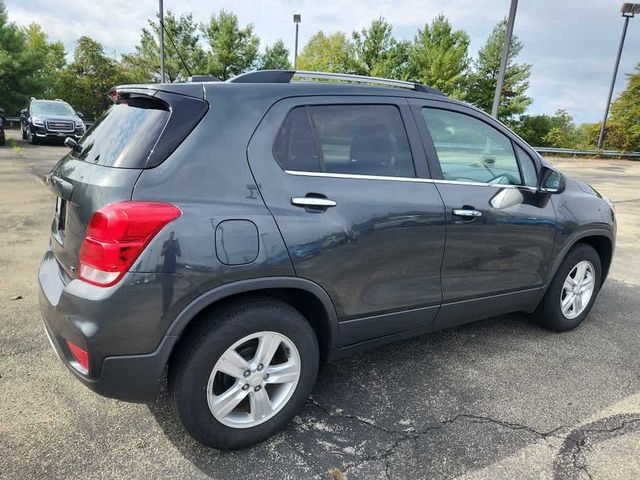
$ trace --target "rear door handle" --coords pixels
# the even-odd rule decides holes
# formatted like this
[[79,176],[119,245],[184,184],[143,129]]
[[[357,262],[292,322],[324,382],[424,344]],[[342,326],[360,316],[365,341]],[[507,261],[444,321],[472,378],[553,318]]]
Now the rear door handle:
[[297,206],[308,208],[323,208],[334,207],[338,204],[334,201],[326,198],[316,197],[291,197],[291,204]]
[[469,218],[476,218],[482,216],[482,214],[480,211],[473,209],[468,209],[462,208],[464,209],[453,209],[453,215],[458,216]]

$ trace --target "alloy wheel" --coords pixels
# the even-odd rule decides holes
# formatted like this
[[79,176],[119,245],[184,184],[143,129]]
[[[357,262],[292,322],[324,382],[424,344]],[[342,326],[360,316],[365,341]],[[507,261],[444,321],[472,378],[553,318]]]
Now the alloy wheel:
[[235,428],[250,428],[265,422],[277,414],[287,403],[293,394],[300,378],[301,364],[299,352],[291,340],[280,333],[265,331],[246,336],[235,343],[224,353],[216,363],[209,377],[206,394],[209,408],[214,417],[222,424]]
[[560,299],[562,314],[568,319],[573,319],[580,315],[586,308],[593,294],[595,287],[595,270],[591,262],[584,260],[581,261],[572,268],[564,282]]

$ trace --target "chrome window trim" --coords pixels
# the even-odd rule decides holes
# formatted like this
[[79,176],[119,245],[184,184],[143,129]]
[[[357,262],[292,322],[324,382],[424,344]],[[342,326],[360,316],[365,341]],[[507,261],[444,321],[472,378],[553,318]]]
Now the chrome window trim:
[[478,182],[469,182],[440,179],[431,179],[415,177],[380,176],[361,174],[347,174],[320,172],[297,171],[289,170],[283,170],[287,174],[297,176],[352,179],[381,180],[404,182],[429,183],[474,186],[502,188],[510,188],[525,189],[537,192],[537,188],[524,185],[516,185],[494,184]]
[[427,179],[415,177],[378,176],[362,174],[342,174],[338,173],[316,172],[285,170],[284,170],[288,175],[333,178],[356,179],[381,180],[388,180],[406,182],[428,183],[432,183],[433,179]]

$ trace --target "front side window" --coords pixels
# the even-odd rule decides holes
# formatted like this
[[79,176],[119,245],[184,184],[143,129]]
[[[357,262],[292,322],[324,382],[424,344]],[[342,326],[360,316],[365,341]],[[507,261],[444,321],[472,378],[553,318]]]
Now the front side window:
[[401,177],[415,177],[415,172],[407,135],[398,108],[392,105],[323,105],[319,106],[302,106],[291,109],[276,138],[274,146],[274,156],[284,170]]
[[465,182],[473,182],[516,185],[524,185],[512,144],[509,138],[487,124],[473,117],[461,113],[433,108],[422,108],[422,113],[436,150],[444,179]]

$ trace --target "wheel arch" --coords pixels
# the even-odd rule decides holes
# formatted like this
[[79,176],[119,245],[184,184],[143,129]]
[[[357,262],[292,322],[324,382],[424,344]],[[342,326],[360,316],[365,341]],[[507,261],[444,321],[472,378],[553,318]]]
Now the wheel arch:
[[578,232],[566,241],[562,249],[555,259],[553,267],[550,271],[544,290],[548,287],[565,257],[578,243],[583,243],[592,246],[598,254],[602,263],[602,282],[603,284],[608,274],[613,256],[614,246],[614,236],[611,231],[604,229],[586,229]]
[[170,361],[171,355],[183,338],[205,320],[209,311],[235,301],[246,301],[251,299],[269,297],[281,300],[291,305],[303,314],[316,333],[320,349],[321,361],[326,361],[330,356],[332,351],[338,347],[339,329],[337,315],[332,301],[324,289],[314,282],[296,277],[270,277],[238,281],[215,288],[201,295],[194,300],[178,315],[169,328],[163,340],[167,365]]

